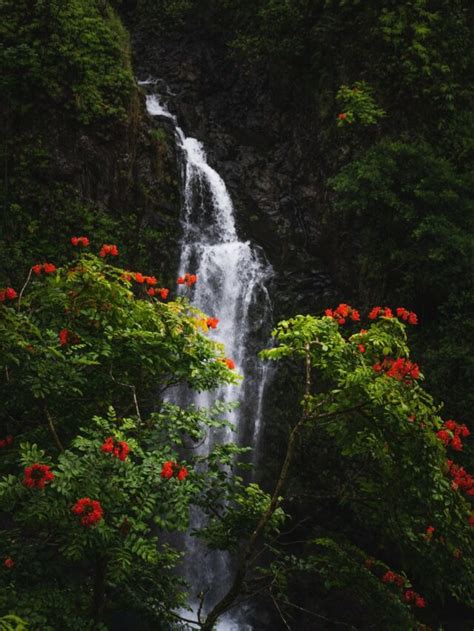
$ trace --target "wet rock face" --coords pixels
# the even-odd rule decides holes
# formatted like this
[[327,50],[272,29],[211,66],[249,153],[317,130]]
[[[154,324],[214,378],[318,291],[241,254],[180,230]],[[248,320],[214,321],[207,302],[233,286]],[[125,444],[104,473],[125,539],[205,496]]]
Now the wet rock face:
[[276,272],[276,317],[314,310],[330,300],[335,291],[323,259],[327,239],[321,228],[321,209],[324,202],[317,162],[306,152],[308,131],[295,115],[275,105],[265,78],[244,74],[232,60],[198,41],[172,40],[156,43],[136,32],[135,37],[135,64],[137,75],[141,78],[152,76],[163,80],[162,90],[168,92],[168,104],[185,131],[204,142],[210,163],[226,181],[236,208],[239,233],[261,246]]

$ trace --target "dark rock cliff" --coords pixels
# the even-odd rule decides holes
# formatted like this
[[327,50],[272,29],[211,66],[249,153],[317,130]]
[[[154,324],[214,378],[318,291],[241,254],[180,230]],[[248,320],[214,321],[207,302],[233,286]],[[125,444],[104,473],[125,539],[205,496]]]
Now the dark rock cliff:
[[330,300],[335,291],[326,257],[329,237],[322,226],[321,209],[325,202],[323,189],[319,184],[322,174],[320,165],[306,154],[305,145],[309,133],[290,111],[276,107],[271,94],[262,78],[245,74],[224,51],[197,40],[179,39],[155,41],[151,36],[135,33],[135,68],[140,77],[161,78],[169,88],[168,104],[187,133],[203,141],[211,163],[225,180],[235,205],[241,234],[261,246],[276,272],[276,317],[285,316],[318,308]]

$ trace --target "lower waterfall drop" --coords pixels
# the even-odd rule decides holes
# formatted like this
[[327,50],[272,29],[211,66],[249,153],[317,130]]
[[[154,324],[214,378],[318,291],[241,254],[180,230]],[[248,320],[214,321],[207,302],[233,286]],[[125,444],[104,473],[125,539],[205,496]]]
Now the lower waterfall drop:
[[[261,430],[265,385],[270,375],[271,367],[258,360],[257,353],[268,342],[272,318],[272,308],[268,287],[273,271],[261,250],[250,243],[239,240],[236,229],[233,204],[223,179],[208,163],[203,145],[195,138],[187,137],[158,94],[148,93],[146,100],[149,115],[166,118],[173,124],[177,148],[181,156],[183,180],[183,199],[181,215],[182,235],[179,268],[179,275],[187,273],[196,274],[198,278],[192,294],[192,304],[210,316],[219,319],[218,329],[209,333],[217,340],[225,344],[226,355],[234,361],[238,373],[243,376],[242,384],[235,386],[223,386],[217,391],[192,394],[185,402],[208,408],[217,400],[240,402],[240,406],[228,415],[235,428],[217,436],[210,436],[200,449],[209,451],[214,440],[250,445],[255,448],[254,461],[256,458]],[[209,588],[216,600],[226,592],[231,575],[228,557],[223,553],[204,557],[204,549],[196,538],[187,537],[184,573],[189,583],[198,590]],[[229,617],[223,619],[218,626],[219,631],[244,630],[253,628],[245,623],[237,623]],[[153,89],[157,81],[140,82]],[[195,516],[193,527],[199,527],[199,516]]]

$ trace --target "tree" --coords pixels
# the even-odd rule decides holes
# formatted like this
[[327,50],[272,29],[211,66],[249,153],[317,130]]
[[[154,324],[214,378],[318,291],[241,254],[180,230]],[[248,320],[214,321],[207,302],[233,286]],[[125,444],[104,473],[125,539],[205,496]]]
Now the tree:
[[[173,571],[181,555],[164,541],[163,533],[186,530],[190,503],[208,509],[242,493],[242,480],[227,473],[241,450],[232,444],[216,445],[208,456],[197,455],[193,450],[211,428],[225,427],[226,405],[217,403],[211,411],[164,402],[164,394],[172,385],[185,384],[196,390],[212,389],[223,383],[236,383],[239,377],[229,368],[233,363],[223,355],[223,346],[207,337],[208,317],[190,306],[186,297],[167,303],[168,289],[157,286],[157,278],[137,272],[129,272],[107,263],[119,253],[116,245],[103,244],[99,257],[87,253],[88,237],[73,237],[72,244],[82,252],[73,262],[58,269],[50,262],[33,265],[23,288],[18,292],[11,287],[0,291],[0,316],[2,424],[0,467],[1,538],[0,612],[21,614],[34,628],[104,628],[114,611],[126,609],[161,628],[177,618],[173,611],[187,604],[183,581]],[[185,285],[192,286],[197,277],[186,274]]]
[[[221,346],[206,335],[217,321],[190,306],[186,296],[167,303],[168,291],[152,276],[124,270],[107,263],[119,253],[116,245],[104,244],[98,257],[86,252],[90,240],[73,236],[73,245],[82,251],[73,262],[58,269],[50,262],[33,265],[21,291],[9,287],[0,291],[1,394],[4,435],[0,441],[0,541],[1,569],[0,614],[18,614],[33,626],[44,628],[107,628],[114,611],[131,610],[143,624],[172,628],[189,619],[193,627],[211,631],[220,616],[240,601],[264,594],[271,599],[286,626],[292,611],[333,620],[333,609],[319,597],[329,593],[348,604],[345,624],[376,624],[399,630],[415,624],[415,612],[448,595],[472,606],[474,577],[472,536],[474,479],[448,455],[462,451],[468,427],[439,417],[439,408],[421,386],[422,372],[409,356],[405,326],[417,325],[417,315],[403,308],[376,307],[368,314],[369,327],[353,333],[361,314],[345,303],[321,317],[300,316],[279,323],[274,333],[278,345],[261,353],[266,359],[291,361],[296,372],[302,371],[302,413],[290,430],[286,454],[275,486],[269,495],[254,483],[245,485],[235,465],[243,449],[231,444],[216,444],[208,456],[192,454],[209,429],[227,425],[223,403],[209,411],[165,402],[163,395],[172,386],[183,384],[200,391],[239,380]],[[227,594],[217,603],[208,603],[204,593],[197,616],[188,619],[176,612],[187,605],[186,585],[175,571],[181,553],[165,542],[164,533],[187,530],[189,506],[198,506],[208,519],[197,535],[212,549],[227,550],[236,557],[236,571]],[[303,550],[282,532],[288,506],[296,503],[311,525],[290,524],[290,532],[304,535]],[[316,607],[296,604],[291,592],[302,576],[311,577]],[[179,281],[189,288],[199,279],[189,273]]]
[[[358,311],[343,303],[335,310],[328,309],[323,317],[299,316],[279,323],[274,333],[278,346],[261,353],[266,359],[295,361],[304,365],[304,387],[301,418],[291,427],[285,459],[269,505],[251,535],[242,545],[233,585],[225,597],[212,610],[202,628],[209,631],[221,613],[237,599],[239,594],[267,591],[288,629],[288,619],[294,611],[319,618],[358,628],[413,628],[416,613],[449,596],[472,607],[474,603],[473,582],[474,574],[472,528],[474,521],[472,506],[474,478],[452,460],[452,453],[461,452],[470,430],[451,419],[443,421],[432,398],[420,385],[424,377],[418,365],[410,359],[405,326],[417,325],[417,315],[401,307],[394,313],[388,308],[375,307],[368,315],[370,327],[354,332],[349,329],[361,319]],[[306,543],[293,544],[293,549],[303,549],[301,556],[287,553],[292,540],[279,535],[270,543],[261,537],[265,524],[275,510],[292,500],[293,514],[303,514],[310,523],[304,529],[295,524],[292,529],[297,541],[304,532]],[[309,591],[310,609],[300,607],[302,598],[291,599],[291,583]],[[267,567],[257,565],[265,547],[274,560]],[[296,469],[290,478],[290,466]],[[327,602],[328,593],[335,602]],[[291,479],[290,488],[282,491]]]

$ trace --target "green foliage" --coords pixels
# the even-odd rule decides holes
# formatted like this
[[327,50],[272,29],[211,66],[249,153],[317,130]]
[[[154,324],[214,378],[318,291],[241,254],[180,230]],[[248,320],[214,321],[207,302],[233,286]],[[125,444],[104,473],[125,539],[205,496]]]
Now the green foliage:
[[[347,603],[381,601],[381,568],[391,565],[411,577],[417,588],[431,602],[451,596],[472,607],[474,603],[474,576],[472,527],[468,521],[473,512],[471,498],[453,487],[446,458],[453,458],[436,434],[444,422],[439,415],[440,409],[422,386],[423,374],[406,379],[376,367],[385,361],[399,358],[409,361],[405,324],[393,317],[380,317],[364,330],[352,334],[330,317],[297,316],[280,323],[274,332],[278,345],[260,354],[267,359],[309,360],[315,381],[316,389],[306,393],[302,402],[305,418],[292,491],[299,500],[298,513],[312,516],[315,532],[328,534],[327,540],[315,542],[324,549],[315,556],[313,567],[295,569],[314,572],[321,583],[318,589],[336,599],[338,594]],[[402,601],[402,592],[395,590],[394,594],[387,594],[387,618],[393,625],[386,628],[404,628],[410,610]],[[366,540],[381,558],[369,577],[362,563],[369,553],[346,554],[337,542],[341,540],[359,548],[358,542]],[[384,624],[385,613],[373,610],[371,623]],[[277,562],[277,570],[287,576],[286,559]],[[357,608],[349,616],[348,623],[359,619]],[[435,536],[426,535],[428,526],[434,527]]]
[[10,614],[1,618],[0,619],[0,627],[1,631],[22,631],[27,630],[28,626],[22,619],[15,615]]
[[[164,541],[164,532],[186,531],[191,503],[214,515],[218,505],[225,520],[236,521],[232,514],[257,517],[270,500],[255,484],[245,489],[240,477],[232,478],[229,471],[244,450],[233,445],[216,445],[209,455],[197,455],[192,449],[206,438],[208,431],[230,426],[224,415],[231,406],[217,403],[211,411],[162,402],[162,395],[170,386],[183,385],[199,390],[211,390],[224,383],[237,383],[240,379],[225,365],[222,345],[207,338],[206,316],[183,299],[165,303],[149,296],[143,286],[133,280],[135,274],[113,266],[92,254],[81,253],[74,261],[50,274],[31,275],[20,298],[14,305],[0,304],[0,318],[2,427],[15,438],[1,453],[0,504],[2,512],[0,557],[13,559],[12,567],[3,566],[0,575],[0,611],[18,610],[33,628],[107,628],[93,621],[105,621],[116,611],[127,608],[160,628],[174,620],[170,612],[186,604],[185,584],[174,571],[181,555]],[[98,501],[104,514],[88,527],[72,509],[81,497]],[[25,469],[35,464],[48,465],[55,477],[42,488],[25,486]],[[182,478],[163,475],[164,462],[174,462],[187,474]],[[122,458],[105,448],[107,439],[117,445],[126,444],[131,452]],[[228,538],[228,547],[234,549],[239,532]]]
[[128,61],[128,36],[112,9],[104,3],[102,13],[96,0],[73,0],[67,3],[59,1],[36,3],[33,7],[26,1],[16,2],[5,0],[0,9],[0,35],[2,42],[0,61],[6,72],[2,74],[0,86],[12,109],[28,110],[34,105],[41,109],[53,106],[61,106],[81,123],[88,124],[98,121],[105,122],[125,118],[132,92],[133,76]]
[[[453,412],[466,416],[474,402],[468,389],[457,389],[472,381],[474,366],[470,352],[458,337],[459,327],[452,325],[454,320],[461,323],[465,334],[473,327],[472,261],[474,256],[473,206],[470,194],[474,183],[471,170],[464,160],[456,163],[438,155],[430,143],[385,139],[359,154],[330,181],[336,194],[330,219],[336,222],[342,235],[351,233],[352,264],[355,282],[359,283],[358,291],[365,302],[386,297],[411,305],[422,316],[424,326],[415,343],[427,358],[431,382]],[[468,150],[469,140],[462,141],[453,138],[459,155]],[[446,386],[453,368],[458,376]],[[436,345],[428,343],[435,337],[438,341]],[[344,243],[340,245],[344,250],[349,244]]]
[[337,124],[341,127],[354,122],[358,122],[363,126],[367,126],[375,124],[381,117],[385,116],[385,111],[376,105],[373,95],[373,91],[367,83],[363,81],[357,81],[352,88],[345,85],[341,86],[336,95],[336,100],[341,104],[342,112],[339,116]]

